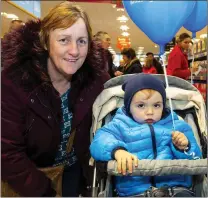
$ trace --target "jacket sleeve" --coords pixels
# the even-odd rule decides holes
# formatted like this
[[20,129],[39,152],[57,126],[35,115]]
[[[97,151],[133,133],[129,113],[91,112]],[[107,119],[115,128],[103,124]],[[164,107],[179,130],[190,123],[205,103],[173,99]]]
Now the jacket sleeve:
[[142,67],[140,63],[134,63],[131,67],[130,65],[131,69],[129,69],[128,74],[141,73],[142,73]]
[[174,55],[169,58],[168,62],[168,66],[170,69],[171,71],[172,69],[172,75],[175,76],[182,78],[184,78],[184,79],[188,77],[188,75],[189,77],[191,73],[189,69],[181,69],[181,62],[182,62],[180,54],[176,53]]
[[201,158],[202,156],[202,154],[194,136],[194,134],[191,128],[186,122],[179,120],[178,119],[175,123],[176,127],[176,130],[182,132],[187,138],[189,142],[188,149],[186,152],[185,154],[185,152],[178,149],[174,146],[173,142],[171,142],[171,148],[175,157],[178,159],[190,159]]
[[97,161],[108,161],[113,159],[112,157],[112,153],[115,149],[120,147],[126,149],[124,150],[128,150],[127,145],[122,141],[120,129],[119,122],[117,123],[114,121],[112,121],[97,131],[93,140],[90,147],[90,151],[93,158]]
[[2,148],[1,153],[1,165],[2,180],[6,182],[21,196],[35,197],[46,196],[55,196],[56,192],[52,188],[50,179],[47,178],[44,173],[38,170],[35,165],[28,157],[26,153],[27,148],[27,144],[25,140],[24,134],[25,128],[25,122],[24,117],[26,105],[25,106],[24,92],[21,91],[13,85],[11,87],[11,82],[2,80],[2,93],[1,108],[2,106],[1,122],[2,126],[1,141]]

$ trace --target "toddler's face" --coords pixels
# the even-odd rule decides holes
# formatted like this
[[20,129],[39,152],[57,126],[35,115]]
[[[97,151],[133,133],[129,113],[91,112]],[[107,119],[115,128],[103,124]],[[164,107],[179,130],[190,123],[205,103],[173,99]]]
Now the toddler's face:
[[130,106],[130,111],[135,121],[139,123],[146,123],[151,124],[156,122],[160,120],[162,116],[163,108],[163,102],[161,94],[155,90],[152,94],[148,99],[147,95],[143,93],[145,92],[139,91],[133,96]]

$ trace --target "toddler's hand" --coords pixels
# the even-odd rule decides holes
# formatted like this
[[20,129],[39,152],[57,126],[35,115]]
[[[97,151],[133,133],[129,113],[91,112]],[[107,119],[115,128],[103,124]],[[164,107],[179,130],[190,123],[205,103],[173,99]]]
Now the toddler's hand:
[[127,168],[129,173],[132,173],[133,167],[133,163],[135,167],[138,166],[138,160],[137,156],[134,155],[124,150],[120,149],[115,152],[115,158],[117,161],[117,167],[118,173],[122,173],[124,175],[126,174]]
[[182,133],[178,131],[176,131],[172,133],[172,141],[173,143],[178,149],[183,150],[186,148],[187,148],[188,144],[188,140],[186,136]]

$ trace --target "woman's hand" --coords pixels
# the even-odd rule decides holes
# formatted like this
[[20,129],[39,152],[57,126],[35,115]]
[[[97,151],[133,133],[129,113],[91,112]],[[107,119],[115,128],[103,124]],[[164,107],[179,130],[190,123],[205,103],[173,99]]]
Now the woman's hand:
[[188,144],[188,140],[186,136],[182,133],[178,131],[176,131],[172,133],[172,141],[173,143],[178,149],[183,150],[186,148],[187,148]]
[[138,160],[137,156],[134,155],[124,150],[120,149],[115,152],[115,158],[117,161],[117,167],[118,173],[123,173],[121,174],[125,175],[128,168],[128,173],[132,173],[133,169],[133,164],[136,168],[138,165]]

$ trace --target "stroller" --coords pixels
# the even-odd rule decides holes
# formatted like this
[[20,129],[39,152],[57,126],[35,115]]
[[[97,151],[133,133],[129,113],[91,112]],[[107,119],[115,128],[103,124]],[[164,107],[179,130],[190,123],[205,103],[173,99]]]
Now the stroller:
[[[180,119],[184,119],[191,126],[198,144],[203,154],[203,159],[189,160],[139,160],[139,164],[138,167],[134,168],[132,175],[143,176],[153,176],[172,175],[176,174],[183,175],[193,175],[193,183],[192,190],[195,194],[196,197],[208,197],[207,162],[207,122],[206,107],[203,98],[198,90],[190,83],[177,77],[168,76],[169,87],[167,89],[166,87],[167,99],[171,98],[173,110],[178,114]],[[125,80],[133,75],[124,75],[112,79],[105,83],[103,92],[98,96],[93,106],[93,124],[91,130],[91,141],[96,131],[105,124],[107,124],[113,117],[118,108],[123,107],[123,101],[124,93],[121,86]],[[116,161],[110,161],[107,165],[107,170],[108,176],[100,178],[95,164],[92,193],[92,197],[111,197],[116,196],[113,181],[113,176],[117,176],[119,175],[116,169]],[[164,75],[157,74],[155,76],[165,82],[165,78]],[[92,165],[94,161],[92,159],[90,163]]]

